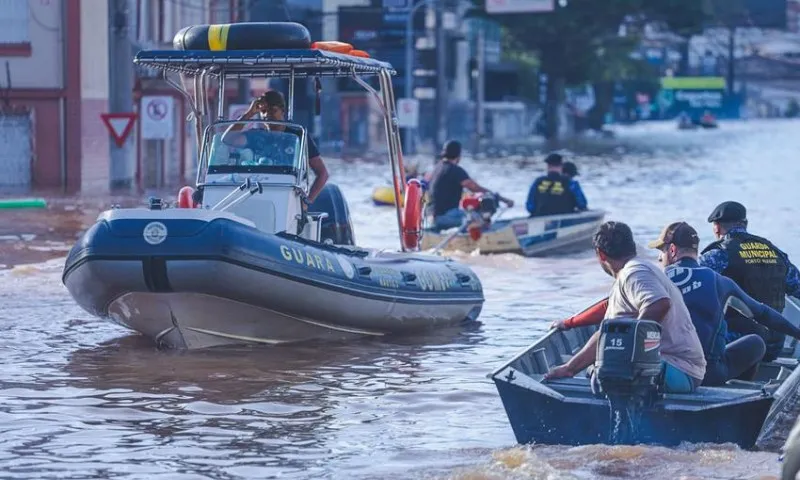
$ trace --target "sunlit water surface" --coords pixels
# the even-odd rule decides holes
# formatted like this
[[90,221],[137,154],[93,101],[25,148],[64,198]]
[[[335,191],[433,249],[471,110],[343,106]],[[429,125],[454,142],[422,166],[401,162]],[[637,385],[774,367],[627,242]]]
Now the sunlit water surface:
[[[0,359],[0,478],[216,478],[492,478],[604,478],[693,479],[770,478],[780,472],[776,454],[745,452],[730,446],[687,445],[677,449],[630,447],[517,447],[499,399],[486,374],[545,332],[550,321],[573,313],[604,294],[612,281],[599,268],[591,252],[558,258],[526,259],[512,255],[487,257],[455,254],[479,273],[487,296],[480,326],[410,338],[282,348],[244,348],[197,352],[163,352],[123,329],[93,319],[75,305],[60,281],[63,258],[0,272]],[[699,230],[703,244],[713,239],[706,217],[717,203],[734,198],[748,206],[751,231],[770,238],[794,258],[800,258],[797,181],[800,177],[800,123],[786,122],[725,123],[718,132],[677,132],[672,124],[652,124],[621,131],[620,147],[601,147],[596,154],[569,155],[581,168],[581,181],[592,207],[608,210],[610,218],[630,223],[640,244],[646,244],[670,221],[687,220]],[[335,182],[343,188],[351,207],[359,245],[396,249],[398,243],[393,209],[372,206],[371,189],[389,179],[387,166],[329,161]],[[481,183],[518,201],[508,216],[522,213],[527,187],[543,166],[540,159],[526,162],[511,159],[505,163],[463,162],[469,173]]]

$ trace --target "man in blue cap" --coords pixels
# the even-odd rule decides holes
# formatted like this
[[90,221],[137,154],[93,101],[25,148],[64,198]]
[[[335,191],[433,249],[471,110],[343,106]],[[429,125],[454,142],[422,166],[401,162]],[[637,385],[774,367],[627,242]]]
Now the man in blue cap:
[[563,174],[563,157],[557,153],[551,153],[544,159],[547,166],[547,173],[535,179],[530,188],[526,203],[526,207],[531,217],[572,213],[577,209],[577,202],[575,194],[569,187],[570,179]]
[[[790,261],[787,255],[766,239],[750,234],[747,230],[747,222],[746,208],[740,203],[733,201],[726,201],[717,206],[708,218],[717,240],[705,248],[698,260],[700,265],[710,268],[732,279],[750,296],[779,312],[784,310],[786,293],[800,299],[800,272]],[[774,360],[780,352],[786,336],[771,330],[765,332],[758,325],[740,318],[728,318],[731,332],[728,341],[750,333],[759,333],[767,343],[766,361]]]

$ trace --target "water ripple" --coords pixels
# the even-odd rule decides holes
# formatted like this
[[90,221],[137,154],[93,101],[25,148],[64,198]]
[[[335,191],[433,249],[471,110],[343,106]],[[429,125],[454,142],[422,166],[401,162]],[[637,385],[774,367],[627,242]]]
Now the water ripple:
[[[74,304],[59,281],[63,259],[0,271],[0,326],[5,334],[0,339],[0,478],[124,479],[363,478],[749,478],[777,474],[776,456],[717,446],[690,446],[682,449],[590,447],[517,448],[496,391],[485,375],[545,331],[552,320],[569,315],[605,294],[612,280],[599,269],[591,251],[559,258],[525,259],[515,256],[453,255],[472,266],[482,279],[487,299],[479,327],[449,330],[413,337],[294,347],[224,349],[202,352],[164,352],[120,327],[93,319]],[[590,205],[608,210],[610,218],[629,222],[641,246],[658,234],[664,224],[680,218],[696,226],[704,243],[712,240],[706,216],[718,202],[734,198],[748,205],[752,231],[768,237],[794,257],[800,257],[800,225],[793,219],[800,211],[795,183],[800,176],[800,162],[790,161],[800,149],[797,122],[732,122],[715,132],[676,132],[673,125],[648,124],[625,132],[619,145],[574,154]],[[386,165],[331,163],[331,172],[350,200],[358,242],[380,248],[396,248],[393,210],[371,206],[371,188],[386,181]],[[481,183],[519,201],[508,215],[521,214],[528,185],[541,171],[541,161],[488,162],[464,160],[465,168]],[[28,221],[32,235],[47,230]]]

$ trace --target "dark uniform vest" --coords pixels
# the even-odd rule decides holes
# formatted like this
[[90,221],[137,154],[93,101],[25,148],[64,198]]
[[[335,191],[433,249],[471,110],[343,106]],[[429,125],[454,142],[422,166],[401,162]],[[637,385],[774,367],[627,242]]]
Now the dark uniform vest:
[[535,204],[535,210],[532,216],[539,216],[563,214],[574,212],[577,207],[575,196],[569,186],[570,179],[562,175],[555,173],[549,173],[548,175],[540,177],[536,180],[533,187],[535,190],[534,198]]
[[784,259],[779,255],[775,246],[766,239],[744,232],[730,232],[722,239],[714,242],[704,249],[703,253],[716,249],[724,250],[728,256],[728,265],[722,274],[732,279],[750,296],[782,313],[785,306],[785,284],[788,267]]
[[726,345],[727,325],[724,319],[723,311],[725,299],[720,298],[714,271],[708,268],[698,266],[694,267],[683,266],[679,263],[668,267],[665,272],[671,280],[681,292],[709,364],[713,364],[722,361]]

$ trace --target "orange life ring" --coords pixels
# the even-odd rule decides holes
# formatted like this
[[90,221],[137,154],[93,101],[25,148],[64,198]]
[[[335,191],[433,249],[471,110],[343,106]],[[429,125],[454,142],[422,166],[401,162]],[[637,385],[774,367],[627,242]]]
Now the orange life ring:
[[359,57],[364,58],[370,58],[369,54],[365,51],[361,50],[355,50],[355,49],[348,52],[348,55],[350,55]]
[[406,248],[414,250],[418,248],[420,241],[422,222],[422,189],[420,181],[416,179],[408,180],[407,189],[405,195],[405,203],[403,217],[403,243]]
[[477,210],[480,205],[480,198],[477,196],[470,195],[466,195],[461,198],[460,204],[460,208],[466,211],[473,210]]
[[194,202],[193,198],[194,189],[189,186],[185,186],[180,189],[178,196],[178,208],[194,208],[198,205]]
[[348,43],[336,41],[318,41],[312,43],[311,48],[314,49],[329,51],[337,53],[342,53],[346,54],[350,52],[354,49],[352,45]]

